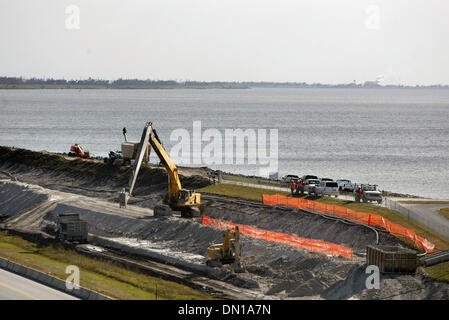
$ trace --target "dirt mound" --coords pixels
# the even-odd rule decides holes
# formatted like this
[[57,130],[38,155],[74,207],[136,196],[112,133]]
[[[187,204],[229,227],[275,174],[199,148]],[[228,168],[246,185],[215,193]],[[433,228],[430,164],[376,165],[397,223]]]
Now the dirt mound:
[[349,272],[348,277],[332,286],[321,294],[324,299],[341,299],[386,300],[411,300],[434,299],[449,299],[449,285],[445,283],[433,281],[422,275],[380,274],[380,289],[367,289],[366,284],[367,274],[365,274],[366,266],[354,266]]
[[[377,236],[375,232],[371,229],[357,224],[353,224],[336,219],[325,218],[321,215],[309,213],[295,209],[289,209],[272,207],[271,209],[264,209],[252,207],[245,207],[233,204],[217,203],[211,203],[205,210],[205,214],[213,218],[227,220],[242,224],[249,225],[264,229],[291,234],[306,238],[322,240],[351,247],[355,250],[365,250],[367,245],[376,244]],[[379,244],[392,245],[399,245],[400,241],[393,236],[385,232],[378,232],[379,236]]]
[[5,216],[11,216],[22,211],[36,206],[40,204],[49,200],[49,195],[44,192],[33,191],[29,190],[26,186],[22,186],[13,184],[8,184],[8,187],[4,187],[0,188],[0,213]]
[[[58,174],[63,174],[69,177],[86,180],[93,180],[98,184],[108,184],[111,180],[119,186],[125,186],[128,182],[133,169],[129,166],[118,166],[104,163],[100,161],[83,160],[78,158],[71,160],[67,159],[62,155],[54,154],[43,152],[36,152],[24,149],[18,149],[0,146],[0,165],[17,164],[21,164],[31,168],[37,168],[46,171],[51,171],[53,175]],[[168,179],[167,174],[164,168],[155,168],[142,166],[136,184],[142,187],[148,187],[158,185],[161,189],[166,187]],[[184,187],[194,189],[204,187],[210,184],[209,179],[201,176],[191,176],[187,177],[180,175],[181,181]]]
[[[205,265],[207,248],[212,243],[221,243],[223,238],[223,231],[201,224],[197,221],[174,217],[164,218],[152,216],[152,212],[147,209],[131,206],[125,210],[119,208],[117,204],[98,199],[51,190],[18,182],[1,181],[0,189],[5,191],[2,195],[10,200],[10,216],[2,224],[10,229],[20,230],[43,231],[51,234],[51,230],[55,228],[58,213],[78,213],[82,219],[88,222],[88,230],[90,234],[103,239],[100,245],[107,245],[117,249],[150,257],[154,259],[199,272],[245,288],[255,288],[259,286],[267,290],[274,285],[274,289],[269,290],[267,294],[278,297],[302,296],[311,292],[318,293],[342,278],[337,274],[344,274],[345,270],[356,262],[341,258],[332,258],[320,253],[311,253],[284,245],[246,237],[242,237],[243,262],[248,267],[249,273],[235,275],[229,274],[229,268],[219,269],[210,268]],[[303,283],[305,279],[310,280],[312,274],[322,284],[321,288],[309,282],[310,290],[298,289]],[[29,209],[22,209],[20,197],[14,197],[14,193],[25,193],[31,200]],[[284,285],[286,281],[293,283],[289,288]],[[46,198],[37,195],[48,193]],[[0,194],[0,203],[5,200]]]
[[[168,218],[154,217],[151,210],[167,190],[167,177],[161,168],[144,168],[133,197],[127,209],[120,209],[117,200],[117,192],[128,180],[127,168],[117,167],[94,161],[68,160],[61,156],[0,147],[0,177],[5,177],[0,183],[0,213],[7,217],[2,220],[2,226],[10,229],[52,232],[58,213],[77,212],[89,225],[89,233],[99,239],[101,245],[110,246],[116,249],[139,254],[157,260],[180,265],[245,288],[253,288],[262,294],[277,298],[374,299],[430,298],[435,299],[448,299],[449,285],[432,281],[422,276],[408,275],[381,277],[381,290],[374,291],[365,289],[364,259],[357,256],[351,260],[298,249],[281,244],[242,236],[242,259],[248,270],[246,274],[232,275],[228,267],[216,269],[205,266],[207,247],[212,243],[222,243],[223,231],[202,225],[197,221],[172,217]],[[258,227],[346,245],[356,249],[362,249],[375,241],[375,233],[365,227],[352,225],[315,215],[277,208],[262,208],[241,204],[221,203],[217,201],[206,208],[206,215]],[[380,233],[380,244],[397,244],[397,240],[386,234]],[[184,181],[195,185],[205,182],[205,178],[191,177]]]

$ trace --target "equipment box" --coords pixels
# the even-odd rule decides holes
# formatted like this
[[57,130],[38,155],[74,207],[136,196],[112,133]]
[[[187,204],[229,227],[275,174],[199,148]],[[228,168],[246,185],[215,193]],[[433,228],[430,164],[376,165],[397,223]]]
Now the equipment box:
[[85,241],[87,238],[87,222],[85,221],[78,221],[76,222],[70,222],[62,224],[62,235],[63,233],[65,239],[69,241]]
[[87,222],[80,219],[78,214],[74,213],[66,213],[58,215],[58,235],[59,239],[63,240],[72,241],[87,242],[88,226]]
[[136,157],[139,144],[139,142],[131,142],[127,141],[129,142],[124,142],[121,144],[122,154],[124,158],[129,159],[135,159]]
[[396,246],[373,246],[369,245],[367,249],[366,261],[368,265],[376,265],[381,273],[415,273],[417,266],[417,252],[413,250]]

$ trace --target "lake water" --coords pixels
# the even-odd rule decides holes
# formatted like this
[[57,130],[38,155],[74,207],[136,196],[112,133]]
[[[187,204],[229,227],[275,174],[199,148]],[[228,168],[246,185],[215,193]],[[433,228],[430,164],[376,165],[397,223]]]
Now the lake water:
[[[215,128],[224,134],[226,129],[278,129],[278,145],[279,175],[290,174],[315,174],[322,177],[345,178],[364,183],[376,183],[382,189],[437,198],[449,198],[449,90],[411,89],[239,89],[226,90],[174,89],[170,90],[0,90],[0,145],[21,147],[39,151],[68,152],[71,143],[79,143],[95,155],[106,156],[109,151],[119,149],[123,140],[122,129],[126,125],[130,140],[139,140],[146,121],[152,121],[168,152],[178,141],[170,141],[170,136],[174,129],[183,128],[191,132],[193,121],[201,121],[202,129]],[[209,165],[210,167],[238,173],[257,174],[258,166],[247,165]]]

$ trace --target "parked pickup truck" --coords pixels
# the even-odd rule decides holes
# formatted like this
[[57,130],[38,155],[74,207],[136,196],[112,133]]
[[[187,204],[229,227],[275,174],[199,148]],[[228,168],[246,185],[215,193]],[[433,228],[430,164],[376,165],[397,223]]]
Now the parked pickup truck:
[[295,175],[287,175],[283,177],[282,176],[282,181],[286,182],[290,182],[291,180],[295,180],[295,181],[299,179],[299,176]]
[[302,181],[305,181],[309,179],[318,179],[318,177],[314,175],[303,175],[301,178]]
[[329,181],[321,181],[315,188],[315,195],[318,196],[333,196],[338,197],[339,193],[338,186],[337,182]]
[[316,186],[320,183],[320,180],[316,179],[307,179],[304,185],[304,192],[307,192],[309,195],[314,194],[315,194],[315,190]]
[[382,201],[382,197],[381,192],[377,190],[377,185],[361,184],[362,193],[359,192],[359,190],[355,190],[354,193],[355,197],[355,201],[359,203],[361,199],[364,203],[371,201],[375,201],[379,203],[379,205]]
[[345,179],[340,179],[336,181],[338,184],[339,190],[342,191],[350,191],[350,192],[354,191],[355,185],[355,183],[353,183],[349,180]]

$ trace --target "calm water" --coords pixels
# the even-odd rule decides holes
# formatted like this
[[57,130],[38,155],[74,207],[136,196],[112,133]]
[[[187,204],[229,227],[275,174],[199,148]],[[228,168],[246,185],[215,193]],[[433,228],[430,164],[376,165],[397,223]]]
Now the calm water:
[[[107,155],[109,150],[117,150],[123,140],[121,130],[126,125],[130,140],[139,140],[145,121],[152,121],[168,151],[176,142],[170,142],[170,135],[173,129],[184,128],[192,133],[192,121],[201,119],[203,128],[216,128],[224,133],[224,128],[277,128],[279,135],[279,174],[312,174],[334,178],[347,178],[360,182],[377,183],[382,189],[437,198],[449,198],[449,90],[377,89],[271,89],[228,90],[0,90],[0,145],[4,145],[56,152],[67,152],[71,144],[77,142],[96,155]],[[215,168],[240,173],[256,174],[258,169],[253,166],[210,165]]]

